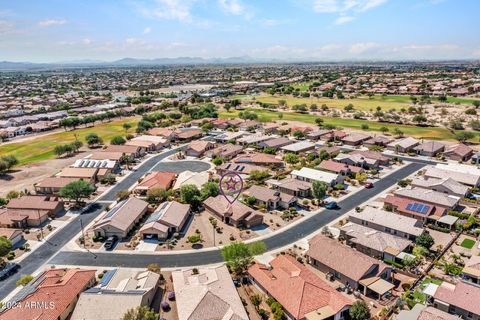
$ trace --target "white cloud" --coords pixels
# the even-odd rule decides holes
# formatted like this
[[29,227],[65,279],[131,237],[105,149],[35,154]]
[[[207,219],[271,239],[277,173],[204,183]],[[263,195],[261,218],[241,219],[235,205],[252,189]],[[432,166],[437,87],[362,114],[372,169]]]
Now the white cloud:
[[4,20],[0,20],[0,35],[2,35],[10,33],[14,31],[15,29],[15,24],[9,21]]
[[223,11],[227,14],[240,16],[244,16],[247,20],[248,19],[252,18],[253,14],[253,12],[248,8],[239,0],[218,0],[218,2]]
[[153,30],[149,27],[146,27],[145,29],[144,27],[143,34],[147,34],[151,32]]
[[88,38],[85,38],[81,40],[81,42],[83,45],[87,45],[87,46],[92,44],[94,41],[92,39]]
[[192,7],[196,0],[155,0],[155,8],[142,8],[142,12],[146,15],[169,20],[177,20],[183,22],[192,22],[192,15],[191,13]]
[[355,18],[351,16],[339,16],[334,22],[335,25],[342,25],[350,22],[354,20],[355,20]]
[[41,27],[49,27],[54,26],[63,25],[68,22],[67,21],[63,19],[46,19],[48,20],[43,20],[38,22],[38,26]]
[[313,11],[320,13],[343,13],[351,11],[364,12],[384,4],[388,0],[313,0]]
[[335,25],[341,25],[350,22],[355,19],[357,15],[377,7],[387,2],[387,0],[313,0],[312,5],[314,12],[326,14],[327,13],[340,15],[334,22]]

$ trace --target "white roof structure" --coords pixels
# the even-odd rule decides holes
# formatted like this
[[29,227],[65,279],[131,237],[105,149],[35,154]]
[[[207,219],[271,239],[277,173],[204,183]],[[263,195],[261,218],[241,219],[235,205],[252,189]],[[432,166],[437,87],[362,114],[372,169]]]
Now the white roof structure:
[[263,135],[256,134],[252,135],[249,135],[241,138],[236,141],[240,143],[243,144],[254,144],[271,139],[277,136],[275,136]]
[[138,136],[130,140],[133,141],[147,141],[156,144],[163,144],[167,142],[168,140],[165,138],[160,136],[148,135],[140,135],[142,136]]
[[323,181],[327,183],[331,183],[333,181],[337,180],[338,176],[337,174],[332,173],[309,168],[305,167],[304,167],[299,170],[293,170],[291,173],[292,176],[296,178],[299,177],[310,180],[315,181]]
[[209,172],[207,171],[199,172],[185,171],[179,174],[173,187],[173,191],[179,189],[182,185],[191,184],[195,185],[199,188],[209,180]]
[[447,178],[451,178],[456,181],[465,185],[472,186],[477,186],[480,182],[480,174],[475,174],[475,167],[472,166],[472,172],[468,172],[456,171],[450,169],[454,168],[449,166],[443,167],[434,166],[436,167],[428,167],[426,170],[424,175],[427,177],[439,178],[440,179]]
[[312,149],[315,147],[315,144],[311,142],[307,141],[300,141],[295,143],[281,147],[282,150],[286,151],[295,152],[299,152]]
[[148,271],[136,271],[128,269],[115,269],[107,272],[99,282],[98,286],[89,289],[81,294],[72,315],[71,320],[100,319],[122,319],[127,310],[143,305],[147,303],[145,296],[154,294],[160,277],[158,274]]
[[389,228],[393,230],[397,230],[405,233],[417,236],[421,235],[423,233],[423,229],[417,226],[419,223],[417,219],[408,217],[372,207],[367,206],[360,212],[354,212],[349,216],[361,220],[366,221],[374,224]]
[[77,159],[71,167],[78,168],[91,168],[108,169],[114,169],[117,163],[116,161],[108,160],[99,160],[91,159],[87,158],[89,159]]
[[480,169],[477,167],[473,165],[462,164],[458,163],[454,163],[444,164],[438,163],[437,165],[436,163],[436,168],[458,172],[462,173],[479,175],[480,177]]
[[198,273],[194,273],[192,269],[172,272],[173,284],[175,291],[178,315],[178,320],[196,320],[211,319],[234,320],[248,320],[248,316],[233,283],[230,275],[226,267],[222,265],[218,267],[204,268],[199,268]]
[[424,202],[431,203],[449,208],[454,207],[458,203],[460,199],[459,197],[450,195],[432,190],[419,188],[413,188],[411,189],[401,189],[396,191],[395,195],[420,201]]
[[458,217],[450,215],[444,215],[444,216],[440,218],[437,222],[439,223],[443,223],[451,226],[455,224],[459,219]]
[[247,134],[247,132],[243,131],[231,132],[227,131],[215,136],[214,139],[220,141],[224,141],[235,140]]

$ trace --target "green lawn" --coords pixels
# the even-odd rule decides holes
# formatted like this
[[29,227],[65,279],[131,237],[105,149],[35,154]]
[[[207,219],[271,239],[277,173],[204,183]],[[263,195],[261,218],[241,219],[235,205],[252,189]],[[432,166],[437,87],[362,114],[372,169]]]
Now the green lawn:
[[[60,132],[47,135],[22,142],[0,145],[0,155],[9,155],[11,154],[17,157],[20,165],[23,165],[44,160],[55,158],[53,150],[56,145],[64,144],[72,142],[75,140],[75,133],[80,141],[85,142],[85,136],[89,133],[97,133],[107,144],[111,138],[117,135],[125,135],[125,131],[123,128],[123,124],[128,122],[134,127],[139,118],[135,117],[131,117],[104,123],[99,123],[94,127],[80,128],[74,131]],[[134,132],[134,128],[133,128],[128,132]]]
[[467,248],[468,249],[472,249],[475,244],[476,241],[467,238],[463,240],[461,244],[461,247]]
[[[450,131],[444,128],[436,127],[420,127],[408,125],[404,125],[388,124],[365,120],[348,119],[344,118],[321,117],[324,121],[325,124],[330,124],[339,127],[361,130],[362,124],[367,124],[369,127],[368,131],[380,131],[380,127],[388,127],[391,133],[396,127],[403,131],[406,136],[437,140],[454,140],[454,137]],[[283,114],[283,120],[296,121],[302,122],[310,124],[315,124],[315,120],[317,116],[309,114],[304,114],[289,112],[277,112],[268,110],[252,109],[258,116],[260,121],[265,122],[275,120],[280,120],[279,115]],[[226,118],[238,118],[238,111],[230,110],[230,112],[220,112],[219,117]],[[476,133],[477,137],[480,135]]]
[[[392,109],[399,111],[403,108],[407,108],[412,105],[410,98],[410,96],[392,95],[377,95],[370,97],[363,95],[356,98],[346,99],[314,98],[316,97],[305,98],[299,97],[295,97],[288,95],[281,96],[281,95],[271,96],[273,95],[252,96],[238,95],[234,98],[245,100],[250,102],[255,101],[272,104],[278,104],[280,100],[285,100],[288,106],[290,107],[297,104],[305,104],[308,106],[315,103],[319,107],[325,104],[329,107],[332,108],[342,109],[349,104],[352,104],[356,110],[365,111],[374,110],[378,107],[385,111]],[[448,102],[455,103],[459,103],[471,105],[475,99],[448,97]],[[308,84],[299,84],[293,87],[299,87],[301,91],[305,91],[304,89],[308,88]],[[438,102],[437,98],[432,98],[433,103]]]

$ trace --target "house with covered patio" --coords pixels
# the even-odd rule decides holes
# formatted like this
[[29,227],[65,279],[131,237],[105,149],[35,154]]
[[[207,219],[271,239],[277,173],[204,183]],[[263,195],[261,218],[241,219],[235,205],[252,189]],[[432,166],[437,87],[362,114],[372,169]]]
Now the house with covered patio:
[[306,254],[308,263],[316,268],[328,277],[339,281],[346,287],[359,292],[364,295],[380,300],[389,298],[395,285],[391,281],[391,267],[380,261],[369,256],[365,255],[354,249],[343,244],[339,241],[320,234],[316,236],[309,241],[309,248]]

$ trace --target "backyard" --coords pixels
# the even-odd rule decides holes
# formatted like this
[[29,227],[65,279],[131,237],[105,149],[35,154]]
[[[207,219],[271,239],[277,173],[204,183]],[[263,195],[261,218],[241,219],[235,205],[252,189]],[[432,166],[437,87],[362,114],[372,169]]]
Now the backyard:
[[134,132],[134,127],[139,118],[137,117],[130,117],[103,123],[99,123],[93,127],[81,127],[73,131],[58,132],[31,139],[25,139],[25,141],[8,143],[0,146],[0,155],[15,155],[19,161],[19,165],[23,165],[36,162],[55,158],[54,147],[58,145],[70,143],[77,139],[85,143],[85,136],[89,133],[97,133],[107,144],[111,138],[117,135],[125,135],[124,123],[128,123],[132,125],[130,132]]
[[[368,131],[373,131],[380,132],[380,128],[389,126],[392,132],[394,128],[400,129],[407,136],[436,140],[454,140],[454,136],[448,129],[439,127],[423,127],[407,125],[401,125],[364,120],[351,119],[336,117],[322,117],[324,123],[338,127],[362,130],[362,125],[368,124]],[[310,114],[287,112],[279,112],[267,110],[255,109],[249,109],[250,111],[255,112],[258,116],[258,120],[262,122],[266,122],[275,120],[279,121],[283,120],[288,121],[298,121],[303,123],[316,125],[315,120],[320,117]],[[229,112],[224,111],[219,114],[219,118],[238,118],[240,112],[236,110],[230,110]],[[476,137],[479,137],[479,133],[475,133]]]

